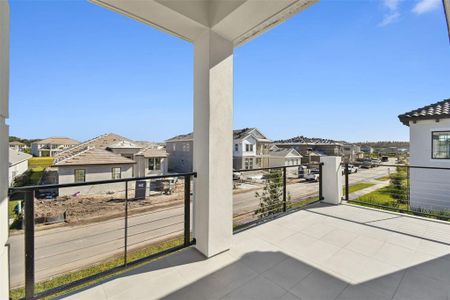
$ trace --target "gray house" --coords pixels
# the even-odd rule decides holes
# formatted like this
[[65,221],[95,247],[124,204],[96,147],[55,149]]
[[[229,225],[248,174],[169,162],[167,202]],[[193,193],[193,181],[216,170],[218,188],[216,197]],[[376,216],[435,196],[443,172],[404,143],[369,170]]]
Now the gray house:
[[[270,167],[299,164],[302,157],[297,151],[283,151],[275,147],[272,140],[266,137],[261,131],[256,128],[246,128],[233,130],[233,169],[238,170]],[[193,169],[193,137],[191,132],[187,134],[179,135],[167,140],[166,141],[166,149],[169,154],[169,170],[176,172],[191,172]]]

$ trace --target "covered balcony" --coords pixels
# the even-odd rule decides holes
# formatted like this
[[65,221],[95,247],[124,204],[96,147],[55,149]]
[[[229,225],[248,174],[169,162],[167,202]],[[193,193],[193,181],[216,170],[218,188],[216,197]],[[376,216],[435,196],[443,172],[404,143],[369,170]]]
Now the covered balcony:
[[[23,293],[26,300],[56,295],[60,291],[91,284],[62,297],[73,299],[360,299],[450,299],[450,231],[448,223],[395,213],[342,204],[342,169],[339,157],[322,157],[320,167],[320,183],[313,183],[318,192],[307,204],[290,209],[286,204],[287,194],[286,175],[283,184],[284,204],[279,213],[263,220],[255,220],[233,233],[233,172],[232,168],[233,66],[233,49],[248,42],[287,19],[314,4],[316,0],[221,0],[187,1],[165,0],[92,0],[95,4],[125,15],[193,43],[194,47],[194,169],[192,173],[176,175],[184,178],[184,202],[177,212],[185,216],[177,220],[179,227],[174,232],[183,233],[181,245],[127,265],[127,228],[140,224],[128,224],[128,182],[140,179],[124,179],[94,184],[126,183],[122,196],[124,200],[125,224],[117,222],[120,232],[125,231],[125,243],[119,242],[125,249],[124,263],[112,269],[107,280],[95,274],[77,282],[76,286],[62,285],[50,292],[39,293],[34,290],[36,282],[49,265],[34,266],[40,253],[34,253],[43,243],[35,243],[34,220],[35,191],[43,187],[28,188],[25,200],[25,230],[23,246],[16,251],[25,252],[23,264],[25,287]],[[8,1],[0,1],[0,145],[1,149],[0,170],[0,220],[0,299],[9,299],[10,240],[7,221],[8,183],[6,175],[8,146],[8,119],[9,17]],[[85,242],[82,235],[66,257],[77,258],[92,251],[82,251]],[[153,238],[150,228],[134,235],[149,233],[141,240],[135,241],[136,245]],[[96,245],[100,258],[107,247],[101,240]],[[46,188],[60,188],[77,186],[68,184]],[[98,232],[98,239],[106,236]]]
[[207,259],[194,248],[188,248],[151,263],[146,264],[68,296],[67,299],[262,299],[422,299],[447,299],[450,295],[450,224],[442,222],[345,204],[335,206],[316,204],[305,209],[253,228],[238,233],[233,236],[229,250]]

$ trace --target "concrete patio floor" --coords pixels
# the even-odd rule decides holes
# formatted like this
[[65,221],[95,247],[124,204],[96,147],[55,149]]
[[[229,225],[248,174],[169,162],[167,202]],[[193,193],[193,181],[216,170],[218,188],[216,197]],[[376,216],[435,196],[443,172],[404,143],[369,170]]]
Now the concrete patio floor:
[[450,224],[344,204],[337,206],[319,205],[258,226],[235,235],[230,250],[207,260],[192,247],[122,274],[66,297],[68,299],[256,299],[401,299],[450,299]]

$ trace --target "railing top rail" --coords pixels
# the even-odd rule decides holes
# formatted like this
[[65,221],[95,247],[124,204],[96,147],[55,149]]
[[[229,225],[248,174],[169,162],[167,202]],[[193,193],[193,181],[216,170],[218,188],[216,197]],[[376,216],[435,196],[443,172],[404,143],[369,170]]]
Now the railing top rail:
[[[379,163],[378,166],[393,167],[402,167],[409,168],[424,169],[428,169],[445,170],[450,170],[450,167],[442,167],[424,166],[411,165],[401,164],[389,164]],[[347,163],[343,163],[341,164],[345,166]],[[348,163],[350,165],[351,164],[355,164],[353,163]]]
[[319,162],[317,163],[300,164],[292,165],[281,166],[271,167],[260,168],[250,169],[245,169],[233,170],[233,172],[244,172],[259,171],[268,170],[279,169],[296,167],[307,166],[317,166],[325,164],[321,162],[319,164]]
[[105,180],[91,181],[82,182],[74,183],[56,184],[36,185],[16,187],[9,188],[9,193],[23,191],[46,189],[58,188],[71,187],[94,185],[106,184],[115,183],[135,181],[140,180],[159,179],[175,177],[179,177],[192,176],[196,177],[198,173],[194,172],[190,172],[186,173],[176,173],[172,174],[151,176],[126,178]]

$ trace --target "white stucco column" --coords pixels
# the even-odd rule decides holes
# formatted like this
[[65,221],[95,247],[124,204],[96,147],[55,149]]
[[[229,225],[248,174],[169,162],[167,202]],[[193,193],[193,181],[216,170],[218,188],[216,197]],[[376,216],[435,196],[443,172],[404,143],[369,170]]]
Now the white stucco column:
[[331,204],[340,204],[343,193],[342,186],[343,188],[342,181],[343,179],[341,163],[341,157],[331,156],[326,156],[320,158],[321,163],[323,163],[322,170],[322,193],[324,198],[323,202]]
[[229,249],[232,236],[232,148],[233,78],[233,43],[206,29],[194,44],[194,169],[197,173],[195,188],[194,218],[193,223],[197,249],[208,257]]
[[0,299],[9,299],[8,248],[4,245],[7,243],[9,230],[7,188],[8,190],[8,174],[9,162],[8,139],[9,135],[8,128],[6,124],[6,120],[8,116],[9,77],[9,5],[7,1],[0,1]]

